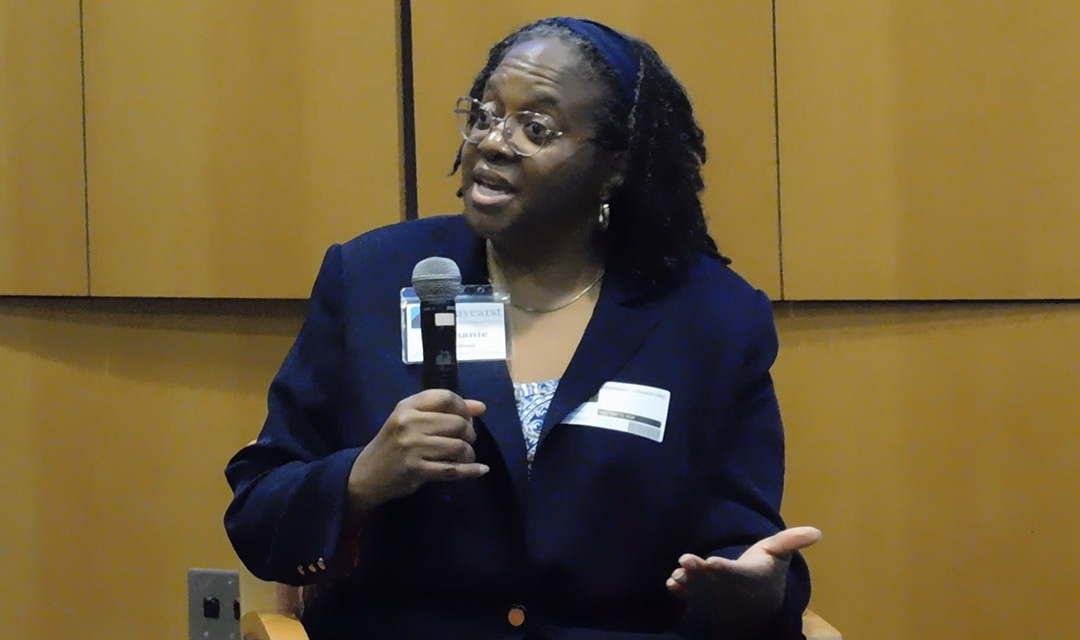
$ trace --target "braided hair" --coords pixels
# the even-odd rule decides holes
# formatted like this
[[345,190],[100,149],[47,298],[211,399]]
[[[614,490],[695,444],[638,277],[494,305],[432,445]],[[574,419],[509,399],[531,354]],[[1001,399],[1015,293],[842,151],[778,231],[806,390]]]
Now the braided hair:
[[[509,50],[520,42],[552,36],[577,47],[599,81],[608,85],[594,115],[598,128],[594,142],[607,151],[625,153],[625,167],[622,183],[613,190],[608,201],[612,213],[606,234],[612,263],[623,270],[644,287],[651,289],[671,285],[703,254],[729,265],[731,260],[721,254],[709,234],[699,194],[705,189],[700,167],[706,162],[705,134],[695,120],[686,90],[652,47],[642,40],[626,36],[638,54],[640,63],[632,102],[620,88],[616,72],[593,44],[550,17],[525,25],[491,48],[486,64],[475,77],[469,96],[480,99],[489,78]],[[454,173],[461,164],[462,155],[460,148],[453,166]]]

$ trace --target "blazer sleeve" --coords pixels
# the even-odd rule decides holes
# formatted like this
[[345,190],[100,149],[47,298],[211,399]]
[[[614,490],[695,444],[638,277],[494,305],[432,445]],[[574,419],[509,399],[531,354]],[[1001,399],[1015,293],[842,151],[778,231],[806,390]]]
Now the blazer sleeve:
[[[713,460],[706,490],[708,494],[706,516],[701,534],[709,555],[735,559],[756,542],[786,528],[780,514],[785,468],[784,436],[779,407],[770,371],[778,352],[778,340],[770,301],[764,293],[758,292],[742,333],[742,369],[733,385],[734,389],[725,391],[730,400],[727,424],[714,442]],[[807,565],[800,554],[794,554],[788,570],[785,599],[781,611],[760,637],[771,639],[803,638],[801,618],[810,598],[810,583]],[[691,621],[694,626],[708,625],[707,616],[700,612]]]
[[225,475],[234,493],[224,519],[226,532],[243,564],[259,579],[297,585],[323,582],[352,570],[355,559],[348,551],[353,544],[348,535],[343,536],[347,479],[360,448],[337,450],[336,427],[344,376],[343,285],[341,247],[335,244],[328,250],[314,285],[305,321],[291,349],[268,391],[268,414],[258,440],[240,450],[227,464]]

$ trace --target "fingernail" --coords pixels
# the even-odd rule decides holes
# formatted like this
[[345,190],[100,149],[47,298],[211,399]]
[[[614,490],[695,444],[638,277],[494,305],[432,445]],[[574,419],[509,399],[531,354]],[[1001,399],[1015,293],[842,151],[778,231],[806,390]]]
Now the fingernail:
[[483,474],[487,474],[490,471],[490,467],[486,465],[480,465]]

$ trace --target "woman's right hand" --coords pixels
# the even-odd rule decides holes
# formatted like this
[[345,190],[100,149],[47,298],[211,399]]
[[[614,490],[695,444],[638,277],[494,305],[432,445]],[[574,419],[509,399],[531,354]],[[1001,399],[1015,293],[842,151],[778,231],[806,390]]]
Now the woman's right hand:
[[482,415],[487,407],[480,401],[463,399],[455,393],[445,390],[432,389],[413,395],[399,402],[376,436],[362,451],[353,464],[348,481],[348,501],[354,511],[364,513],[392,499],[412,494],[427,482],[457,480],[480,477],[490,471],[488,466],[475,462],[475,453],[472,446],[476,438],[472,418]]

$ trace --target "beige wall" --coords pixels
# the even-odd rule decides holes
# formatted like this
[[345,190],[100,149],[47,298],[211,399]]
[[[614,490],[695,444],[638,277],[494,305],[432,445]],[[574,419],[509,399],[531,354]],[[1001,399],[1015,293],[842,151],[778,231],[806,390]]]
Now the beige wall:
[[329,244],[373,227],[401,221],[403,200],[397,12],[393,2],[340,0],[299,3],[286,1],[142,0],[42,1],[0,0],[0,295],[64,295],[247,298],[300,298],[310,291],[309,277]]
[[19,2],[15,0],[0,0],[0,295],[84,295],[88,293],[79,35],[79,0],[54,0],[47,2]]
[[983,0],[777,0],[777,63],[784,283],[786,300],[897,299],[1063,299],[1080,297],[1080,266],[1075,249],[1080,243],[1080,169],[1075,141],[1080,140],[1080,64],[1080,2],[987,2]]
[[393,2],[341,0],[311,2],[230,0],[97,0],[83,5],[90,275],[91,295],[248,298],[305,297],[311,289],[308,274],[317,267],[327,246],[366,229],[402,219],[396,12]]
[[0,426],[4,435],[0,455],[0,557],[5,575],[0,591],[0,636],[21,640],[115,640],[119,638],[186,638],[186,572],[189,567],[236,567],[237,563],[222,529],[222,516],[230,494],[221,471],[231,454],[258,431],[265,408],[265,389],[299,327],[302,303],[230,303],[52,300],[0,300]]
[[775,372],[789,443],[786,517],[790,523],[814,523],[827,532],[823,544],[807,553],[816,585],[812,605],[849,638],[948,640],[967,638],[1063,638],[1075,636],[1077,595],[1080,591],[1080,555],[1072,546],[1080,532],[1080,519],[1074,506],[1080,487],[1076,471],[1080,458],[1080,364],[1080,305],[991,304],[805,305],[784,303],[777,312],[782,348]]

